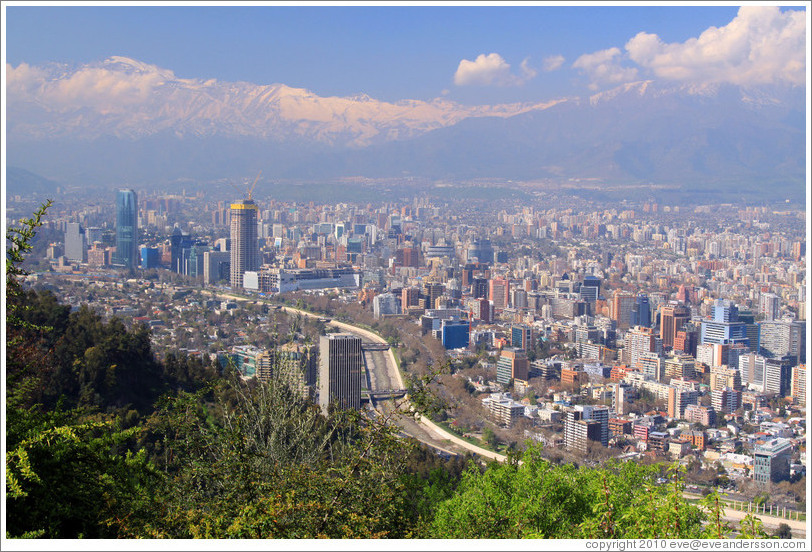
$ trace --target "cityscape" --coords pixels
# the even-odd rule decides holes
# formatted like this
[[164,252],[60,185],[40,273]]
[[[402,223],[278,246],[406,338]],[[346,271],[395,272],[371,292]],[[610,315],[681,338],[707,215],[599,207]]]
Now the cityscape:
[[[58,156],[39,165],[23,134],[46,119],[25,120],[22,106],[9,122],[9,165],[4,167],[4,211],[7,235],[6,456],[6,544],[17,538],[432,538],[659,539],[784,538],[807,545],[807,321],[808,151],[795,160],[775,159],[770,178],[752,164],[742,176],[678,183],[628,177],[629,166],[666,157],[623,161],[620,149],[605,180],[572,172],[562,148],[562,177],[545,168],[536,178],[428,174],[300,176],[290,166],[256,158],[207,178],[189,176],[155,183],[153,175],[103,182],[118,161],[113,144],[109,164],[83,184],[67,161],[61,178],[53,172]],[[372,155],[344,168],[366,170],[378,152],[382,164],[400,155],[388,145],[359,145],[357,136],[351,148],[371,147]],[[455,84],[489,84],[475,61],[459,63]],[[525,106],[517,111],[459,116],[513,119],[557,106]],[[499,73],[503,86],[522,86],[537,74],[522,63],[522,73]],[[643,69],[643,32],[626,46]],[[74,514],[61,514],[60,496],[79,497]],[[60,133],[65,111],[54,110],[49,132]],[[775,22],[807,11],[767,11]],[[7,87],[24,68],[7,64]],[[596,70],[590,88],[610,86]],[[692,166],[724,160],[715,152]],[[760,17],[741,8],[735,21]],[[574,68],[590,67],[588,58],[577,58]],[[182,146],[167,146],[166,156],[178,155]],[[301,152],[301,168],[315,161]],[[50,497],[40,481],[54,481]]]

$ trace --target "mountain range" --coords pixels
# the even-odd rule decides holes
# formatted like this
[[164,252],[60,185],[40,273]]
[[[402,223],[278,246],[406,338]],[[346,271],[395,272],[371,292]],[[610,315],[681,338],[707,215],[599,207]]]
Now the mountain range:
[[7,67],[7,162],[59,182],[119,185],[158,184],[178,179],[204,180],[245,177],[262,169],[265,178],[327,180],[348,176],[383,177],[413,176],[453,180],[492,178],[602,183],[648,183],[698,191],[732,186],[752,194],[779,194],[802,198],[805,191],[805,88],[742,88],[731,85],[689,86],[642,80],[589,96],[500,105],[468,106],[447,100],[383,102],[364,95],[323,98],[309,91],[280,84],[265,85],[178,78],[171,71],[120,56],[87,66]]

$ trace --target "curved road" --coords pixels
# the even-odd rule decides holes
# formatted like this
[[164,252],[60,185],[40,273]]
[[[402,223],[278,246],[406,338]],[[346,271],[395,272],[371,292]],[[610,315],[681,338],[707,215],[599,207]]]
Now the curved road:
[[[506,460],[506,456],[474,445],[450,433],[437,425],[429,419],[420,415],[412,415],[408,396],[395,402],[391,399],[375,399],[374,406],[385,415],[391,416],[392,422],[399,426],[404,433],[434,448],[451,453],[471,452],[481,456],[502,462]],[[370,391],[381,391],[391,389],[405,389],[406,387],[391,348],[384,351],[365,351],[365,358]],[[371,331],[346,323],[333,319],[328,323],[342,331],[358,335],[370,342],[387,343],[382,337]],[[202,290],[210,295],[242,301],[268,301],[261,298],[248,298],[228,293]],[[292,307],[280,306],[286,313],[296,313],[313,318],[325,318],[326,316],[313,313]],[[396,408],[402,412],[396,413],[392,411]]]

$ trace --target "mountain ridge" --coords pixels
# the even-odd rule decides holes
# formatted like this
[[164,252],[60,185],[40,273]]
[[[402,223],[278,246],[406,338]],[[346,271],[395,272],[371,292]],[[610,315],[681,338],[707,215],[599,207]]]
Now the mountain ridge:
[[[68,182],[104,181],[159,182],[188,177],[207,181],[262,171],[269,178],[333,179],[351,175],[386,177],[406,175],[448,179],[503,178],[644,182],[693,187],[737,184],[756,189],[763,183],[781,181],[797,196],[805,191],[805,88],[744,88],[732,85],[675,85],[649,80],[633,82],[587,96],[514,104],[467,107],[444,98],[382,102],[363,94],[341,97],[321,97],[310,91],[281,84],[263,85],[177,78],[172,71],[127,58],[112,57],[102,63],[66,68],[34,68],[23,65],[10,69],[7,162],[56,180]],[[91,93],[80,85],[89,79],[96,84]]]

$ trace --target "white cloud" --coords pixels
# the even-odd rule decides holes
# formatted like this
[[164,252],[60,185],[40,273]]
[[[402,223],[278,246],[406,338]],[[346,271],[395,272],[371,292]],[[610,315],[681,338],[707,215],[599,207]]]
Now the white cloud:
[[461,60],[454,76],[454,83],[459,86],[477,85],[516,86],[521,85],[536,76],[537,71],[529,66],[529,60],[525,58],[520,65],[522,76],[512,74],[510,70],[511,66],[498,53],[491,53],[487,55],[481,54],[473,61],[465,59]]
[[529,66],[529,58],[525,58],[520,65],[522,72],[523,77],[523,81],[529,80],[537,76],[537,70]]
[[564,64],[565,58],[561,55],[553,55],[545,58],[543,64],[543,70],[548,72],[553,71],[558,69]]
[[133,72],[113,70],[102,67],[84,67],[75,72],[51,76],[44,70],[21,63],[16,69],[7,63],[7,88],[9,101],[30,99],[38,102],[47,108],[59,111],[66,111],[87,107],[96,109],[103,112],[122,111],[147,100],[155,88],[163,82],[163,76],[157,72]]
[[625,46],[631,60],[663,79],[704,83],[711,82],[725,82],[742,85],[775,83],[780,81],[796,84],[805,83],[806,59],[805,35],[806,29],[804,11],[787,11],[782,13],[777,6],[746,6],[740,8],[736,17],[725,27],[710,27],[697,38],[692,38],[682,43],[663,43],[657,35],[642,32],[629,40]]
[[580,56],[573,64],[573,68],[578,69],[589,76],[591,81],[590,88],[596,89],[601,85],[606,84],[613,85],[631,81],[637,77],[637,69],[633,67],[624,67],[621,63],[622,53],[618,47],[611,48]]

